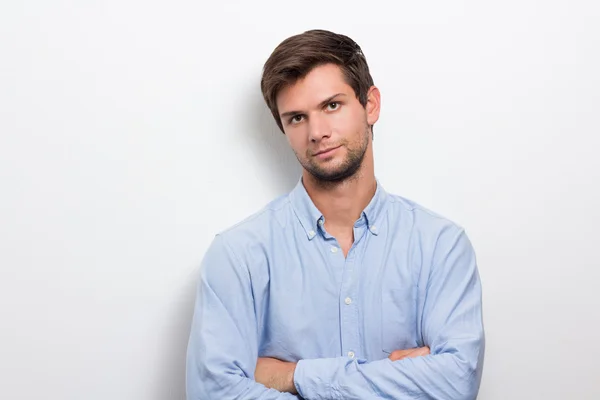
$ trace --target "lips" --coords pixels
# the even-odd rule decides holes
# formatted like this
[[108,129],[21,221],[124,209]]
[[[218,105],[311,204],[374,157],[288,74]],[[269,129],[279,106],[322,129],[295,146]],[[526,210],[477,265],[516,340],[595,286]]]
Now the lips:
[[342,146],[335,146],[337,147],[332,147],[319,151],[318,152],[313,155],[315,156],[322,156],[326,155],[334,150]]

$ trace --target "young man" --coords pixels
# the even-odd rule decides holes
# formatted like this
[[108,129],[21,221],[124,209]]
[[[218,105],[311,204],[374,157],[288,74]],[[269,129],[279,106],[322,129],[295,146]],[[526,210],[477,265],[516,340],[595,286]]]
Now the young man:
[[262,211],[216,236],[203,260],[187,358],[187,400],[264,399],[475,399],[479,388],[484,350],[480,285],[474,251],[462,228],[406,199],[387,193],[375,178],[372,146],[373,126],[379,117],[380,92],[373,84],[365,57],[357,44],[348,37],[318,29],[285,39],[265,63],[261,87],[267,104],[304,170],[294,191],[271,202]]

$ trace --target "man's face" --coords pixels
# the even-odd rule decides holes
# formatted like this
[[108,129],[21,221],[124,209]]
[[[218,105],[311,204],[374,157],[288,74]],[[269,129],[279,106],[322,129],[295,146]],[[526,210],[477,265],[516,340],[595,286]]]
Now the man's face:
[[360,167],[370,142],[370,127],[378,117],[378,110],[374,119],[360,103],[353,90],[346,82],[339,67],[331,63],[315,68],[304,78],[281,90],[276,99],[283,127],[288,140],[302,167],[320,182],[339,182],[353,176]]

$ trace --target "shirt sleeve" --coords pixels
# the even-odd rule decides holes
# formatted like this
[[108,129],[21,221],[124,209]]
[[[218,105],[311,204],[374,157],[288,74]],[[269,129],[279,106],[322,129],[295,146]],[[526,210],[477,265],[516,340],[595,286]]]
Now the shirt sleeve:
[[392,362],[389,358],[370,362],[349,359],[345,357],[307,360],[301,360],[297,365],[294,377],[295,385],[300,395],[307,400],[318,399],[357,399],[376,398],[406,400],[412,399],[471,400],[477,397],[481,376],[485,343],[482,319],[481,286],[472,245],[462,229],[458,233],[454,230],[440,234],[434,255],[432,266],[425,277],[427,287],[422,320],[423,343],[430,347],[430,356],[410,358]]
[[186,386],[187,400],[212,400],[244,399],[271,400],[298,399],[297,396],[268,388],[254,380],[254,376],[258,355],[257,327],[249,273],[247,269],[233,253],[221,235],[217,235],[208,249],[201,266],[194,313],[187,352],[186,373]]

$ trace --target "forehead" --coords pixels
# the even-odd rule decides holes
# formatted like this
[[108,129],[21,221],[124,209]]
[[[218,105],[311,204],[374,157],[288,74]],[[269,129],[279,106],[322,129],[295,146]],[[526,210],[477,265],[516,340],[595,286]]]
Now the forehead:
[[280,114],[289,110],[303,109],[316,106],[325,99],[337,93],[342,93],[354,96],[354,91],[346,82],[342,71],[337,65],[331,64],[328,64],[316,67],[307,74],[304,78],[300,79],[293,84],[285,87],[277,94],[277,104]]

